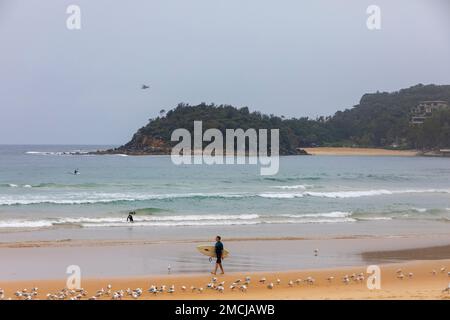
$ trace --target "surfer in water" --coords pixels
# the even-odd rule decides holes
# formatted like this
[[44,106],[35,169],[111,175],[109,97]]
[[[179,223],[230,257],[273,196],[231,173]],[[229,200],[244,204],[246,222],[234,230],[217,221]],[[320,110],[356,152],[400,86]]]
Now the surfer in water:
[[215,252],[216,256],[216,261],[215,268],[214,272],[210,272],[215,275],[216,274],[219,267],[220,267],[221,273],[222,274],[224,274],[224,270],[222,265],[223,253],[224,247],[222,241],[221,243],[221,238],[220,236],[216,236]]
[[74,175],[77,175],[79,172],[79,170],[77,169],[74,170]]
[[131,212],[129,212],[129,214],[127,218],[127,222],[129,222],[133,223],[134,222],[133,215],[136,213],[133,211]]

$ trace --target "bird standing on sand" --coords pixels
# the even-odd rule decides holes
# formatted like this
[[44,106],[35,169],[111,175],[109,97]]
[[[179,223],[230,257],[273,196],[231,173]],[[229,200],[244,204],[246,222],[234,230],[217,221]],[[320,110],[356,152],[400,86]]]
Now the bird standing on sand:
[[263,277],[258,281],[263,284],[264,284],[266,280],[266,279],[267,278]]
[[442,291],[445,293],[450,293],[450,282],[447,287]]
[[278,279],[276,281],[278,286],[281,282],[281,281],[282,280]]
[[307,277],[306,281],[309,285],[313,285],[315,283],[315,279],[313,277],[309,276],[310,277]]
[[269,289],[273,289],[274,285],[273,283],[269,283],[267,287]]

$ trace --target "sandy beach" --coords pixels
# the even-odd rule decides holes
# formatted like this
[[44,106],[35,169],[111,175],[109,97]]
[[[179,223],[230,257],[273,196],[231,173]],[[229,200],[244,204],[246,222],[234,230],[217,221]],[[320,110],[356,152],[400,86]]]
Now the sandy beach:
[[409,156],[417,156],[418,152],[415,150],[393,150],[373,148],[360,148],[338,147],[316,147],[314,148],[305,148],[303,149],[312,155],[347,156]]
[[[86,292],[82,299],[89,299],[96,295],[97,291],[104,289],[106,292],[95,299],[112,299],[113,293],[121,290],[125,291],[123,299],[134,299],[125,293],[129,287],[132,291],[140,287],[144,293],[136,299],[179,299],[198,299],[202,300],[215,299],[365,299],[450,299],[450,293],[443,290],[448,287],[450,280],[448,269],[450,265],[450,260],[436,260],[434,261],[418,261],[384,265],[381,266],[381,288],[370,290],[366,287],[367,277],[366,268],[356,267],[314,270],[303,270],[284,272],[233,273],[222,276],[219,275],[214,283],[218,286],[223,282],[224,292],[208,287],[208,283],[212,283],[212,276],[207,274],[186,276],[175,275],[122,278],[109,278],[87,279],[82,281],[82,287]],[[34,299],[47,299],[47,293],[55,294],[65,287],[65,280],[35,280],[33,281],[5,281],[0,283],[5,292],[5,298],[18,299],[13,295],[17,291],[26,288],[29,293],[33,287],[38,287],[38,294]],[[161,293],[149,293],[148,289],[153,285],[157,287],[165,286],[167,290]],[[251,277],[249,283],[242,287],[247,277]],[[166,292],[172,285],[174,289],[173,293]],[[68,294],[66,300],[78,294]],[[112,286],[108,293],[108,285]],[[313,279],[309,284],[307,279]],[[364,278],[357,279],[364,274]],[[348,284],[344,279],[348,277]],[[236,289],[231,289],[232,284]],[[265,283],[261,282],[264,277]],[[271,283],[273,288],[269,289]],[[233,285],[236,281],[240,282]]]
[[[389,238],[366,238],[309,240],[291,239],[262,239],[232,240],[226,243],[237,255],[224,260],[225,270],[246,270],[229,272],[225,275],[212,276],[209,272],[213,266],[196,254],[197,263],[184,256],[180,263],[173,265],[170,273],[151,272],[150,264],[163,262],[146,258],[145,254],[152,256],[161,256],[185,251],[198,242],[178,241],[174,243],[160,242],[100,242],[94,245],[90,242],[79,241],[68,245],[67,241],[60,242],[12,243],[3,243],[0,254],[4,263],[1,267],[3,278],[0,282],[0,288],[4,290],[3,299],[25,299],[16,295],[17,291],[28,294],[37,286],[38,290],[32,299],[75,299],[80,292],[61,291],[66,287],[65,267],[70,262],[80,264],[82,294],[78,299],[113,299],[114,293],[123,295],[120,299],[293,299],[450,299],[450,292],[444,290],[450,285],[450,247],[447,236],[424,238],[416,237],[396,238],[395,246]],[[370,265],[379,265],[380,289],[368,289],[367,282],[371,273],[366,268]],[[286,260],[285,265],[264,265],[268,252],[272,252],[272,260]],[[241,259],[238,248],[251,252],[263,249],[261,254]],[[148,290],[153,286],[159,290],[164,286],[163,292],[152,293]],[[142,294],[132,297],[132,290],[142,289]],[[150,272],[145,274],[135,265],[141,265]],[[316,256],[311,248],[320,247]],[[258,271],[258,263],[267,269]],[[124,269],[128,270],[124,275],[118,272]],[[343,256],[341,261],[336,256]],[[442,243],[448,245],[432,245]],[[296,259],[292,253],[298,254]],[[173,292],[168,291],[173,286]]]

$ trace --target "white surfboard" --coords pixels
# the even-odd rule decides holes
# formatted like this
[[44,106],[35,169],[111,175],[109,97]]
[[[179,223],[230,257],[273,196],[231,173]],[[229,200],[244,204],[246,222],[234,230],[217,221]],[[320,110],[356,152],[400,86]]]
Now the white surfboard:
[[[215,248],[214,246],[208,245],[199,245],[198,247],[197,245],[197,250],[204,255],[215,258],[216,257]],[[223,258],[225,258],[229,255],[229,251],[225,249],[223,251]]]

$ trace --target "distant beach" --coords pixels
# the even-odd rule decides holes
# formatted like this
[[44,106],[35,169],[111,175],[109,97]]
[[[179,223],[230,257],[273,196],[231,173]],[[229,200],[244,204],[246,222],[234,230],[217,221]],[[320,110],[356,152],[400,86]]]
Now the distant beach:
[[313,155],[324,155],[347,156],[416,156],[419,154],[417,150],[395,150],[376,148],[366,148],[334,147],[316,147],[314,148],[304,148],[304,150]]

